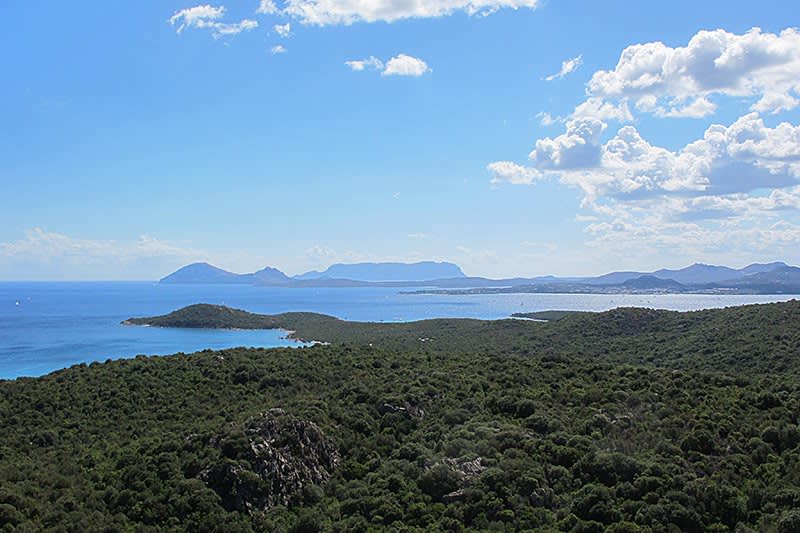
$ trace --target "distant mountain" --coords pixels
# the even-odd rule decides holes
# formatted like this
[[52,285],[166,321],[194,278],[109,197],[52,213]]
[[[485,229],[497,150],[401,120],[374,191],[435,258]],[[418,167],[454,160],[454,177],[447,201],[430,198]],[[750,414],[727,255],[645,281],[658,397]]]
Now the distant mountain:
[[638,291],[645,290],[655,290],[655,289],[674,292],[682,292],[686,290],[686,286],[672,279],[664,279],[651,275],[644,275],[636,278],[627,280],[618,286]]
[[572,279],[568,282],[577,281],[592,285],[616,285],[645,276],[652,276],[664,280],[672,280],[683,285],[701,285],[723,283],[742,278],[749,275],[770,271],[787,266],[783,261],[763,264],[752,264],[739,270],[728,267],[697,263],[681,269],[662,269],[652,272],[621,271],[590,278]]
[[720,285],[733,287],[740,290],[750,290],[754,292],[767,293],[796,293],[800,292],[800,268],[785,265],[772,270],[759,272],[751,275],[721,283]]
[[487,292],[584,293],[682,293],[691,292],[781,294],[800,294],[800,269],[779,262],[752,264],[740,269],[698,263],[681,269],[661,269],[651,273],[630,271],[612,272],[598,277],[566,277],[542,276],[531,278],[492,279],[479,277],[468,277],[454,263],[426,261],[415,263],[371,263],[335,264],[323,271],[313,271],[290,278],[278,269],[270,267],[248,274],[235,274],[206,263],[197,263],[186,266],[162,279],[161,283],[207,284],[248,284],[257,286],[304,287],[408,287],[450,289],[455,293],[474,290]]
[[266,267],[250,275],[245,275],[251,277],[251,282],[255,284],[267,285],[270,284],[285,284],[290,282],[291,278],[278,269],[271,267]]
[[248,284],[252,282],[250,278],[221,269],[207,263],[195,263],[183,267],[171,274],[161,279],[160,283],[185,284]]
[[663,279],[670,279],[682,284],[702,284],[720,282],[733,279],[744,276],[739,270],[723,266],[719,266],[697,263],[679,270],[662,269],[652,273],[653,276]]
[[265,284],[273,285],[290,282],[290,278],[278,269],[267,267],[254,273],[244,274],[238,274],[227,271],[206,263],[195,263],[183,267],[160,280],[161,283],[178,284]]
[[[589,284],[596,285],[614,285],[626,282],[627,281],[638,278],[647,274],[642,272],[626,271],[619,272],[614,272],[592,278],[582,278],[570,280],[570,282],[578,281]],[[565,281],[559,279],[556,281]]]
[[740,272],[747,276],[760,273],[769,272],[774,270],[788,267],[787,263],[781,262],[773,262],[771,263],[762,264],[756,263],[752,264],[740,269]]
[[452,263],[426,261],[415,263],[370,263],[334,264],[322,272],[313,271],[294,277],[295,280],[311,280],[330,279],[375,282],[406,281],[421,281],[452,278],[461,278],[466,277],[461,268]]

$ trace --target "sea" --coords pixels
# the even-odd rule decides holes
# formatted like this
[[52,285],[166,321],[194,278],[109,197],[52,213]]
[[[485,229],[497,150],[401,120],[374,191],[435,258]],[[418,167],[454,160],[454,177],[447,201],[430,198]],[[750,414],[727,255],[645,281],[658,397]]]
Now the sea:
[[300,346],[298,342],[286,338],[286,333],[279,330],[232,330],[178,329],[126,326],[120,323],[130,317],[161,315],[194,303],[221,304],[253,312],[270,314],[292,311],[309,311],[327,314],[346,320],[392,322],[448,317],[491,319],[508,318],[512,313],[548,310],[570,310],[601,311],[623,306],[645,307],[683,311],[797,299],[798,295],[705,295],[495,294],[470,295],[404,294],[401,288],[270,288],[241,285],[173,285],[148,282],[1,282],[0,287],[0,379],[40,376],[71,365],[146,355],[165,355],[179,352],[190,353],[205,349],[221,349],[241,346],[254,347]]

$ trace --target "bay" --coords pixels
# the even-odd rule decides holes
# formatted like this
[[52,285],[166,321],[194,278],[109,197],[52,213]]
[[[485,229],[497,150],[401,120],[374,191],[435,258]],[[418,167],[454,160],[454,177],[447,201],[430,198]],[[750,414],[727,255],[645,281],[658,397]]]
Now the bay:
[[223,304],[253,312],[270,314],[291,311],[310,311],[328,314],[347,320],[372,321],[406,321],[440,317],[493,319],[509,317],[512,313],[555,309],[601,311],[623,306],[647,307],[682,311],[788,300],[799,296],[785,295],[640,295],[550,294],[435,295],[425,294],[401,294],[402,288],[265,288],[240,285],[162,285],[151,282],[1,282],[0,287],[0,379],[11,379],[22,376],[37,376],[75,364],[147,354],[158,355],[242,346],[266,347],[297,346],[296,342],[285,338],[285,332],[275,330],[249,331],[164,329],[123,326],[120,321],[130,317],[160,315],[193,303]]

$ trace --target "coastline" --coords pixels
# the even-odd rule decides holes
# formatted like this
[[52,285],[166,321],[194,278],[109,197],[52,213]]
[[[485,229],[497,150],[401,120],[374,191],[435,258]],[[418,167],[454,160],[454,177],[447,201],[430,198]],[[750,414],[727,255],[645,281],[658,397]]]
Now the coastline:
[[186,327],[166,326],[147,323],[138,324],[131,321],[131,319],[127,319],[120,322],[121,325],[129,327],[155,328],[164,329],[185,329],[211,331],[239,331],[243,332],[258,331],[278,331],[284,334],[279,338],[298,343],[313,345],[316,344],[327,344],[325,341],[311,340],[304,339],[296,336],[296,330],[292,330],[280,327],[268,328],[251,328],[229,327]]

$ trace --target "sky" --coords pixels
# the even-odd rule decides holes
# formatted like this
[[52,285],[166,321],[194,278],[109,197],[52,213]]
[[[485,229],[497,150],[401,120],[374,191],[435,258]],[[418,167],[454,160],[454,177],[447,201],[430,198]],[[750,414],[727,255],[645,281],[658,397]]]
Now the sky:
[[777,260],[800,264],[800,33],[795,2],[682,1],[658,2],[547,0],[264,0],[105,2],[36,2],[12,0],[1,3],[0,66],[0,280],[154,280],[189,262],[204,261],[240,273],[271,265],[292,275],[338,262],[443,260],[458,263],[467,274],[484,276],[589,275],[618,270],[676,268],[699,262],[735,266]]

